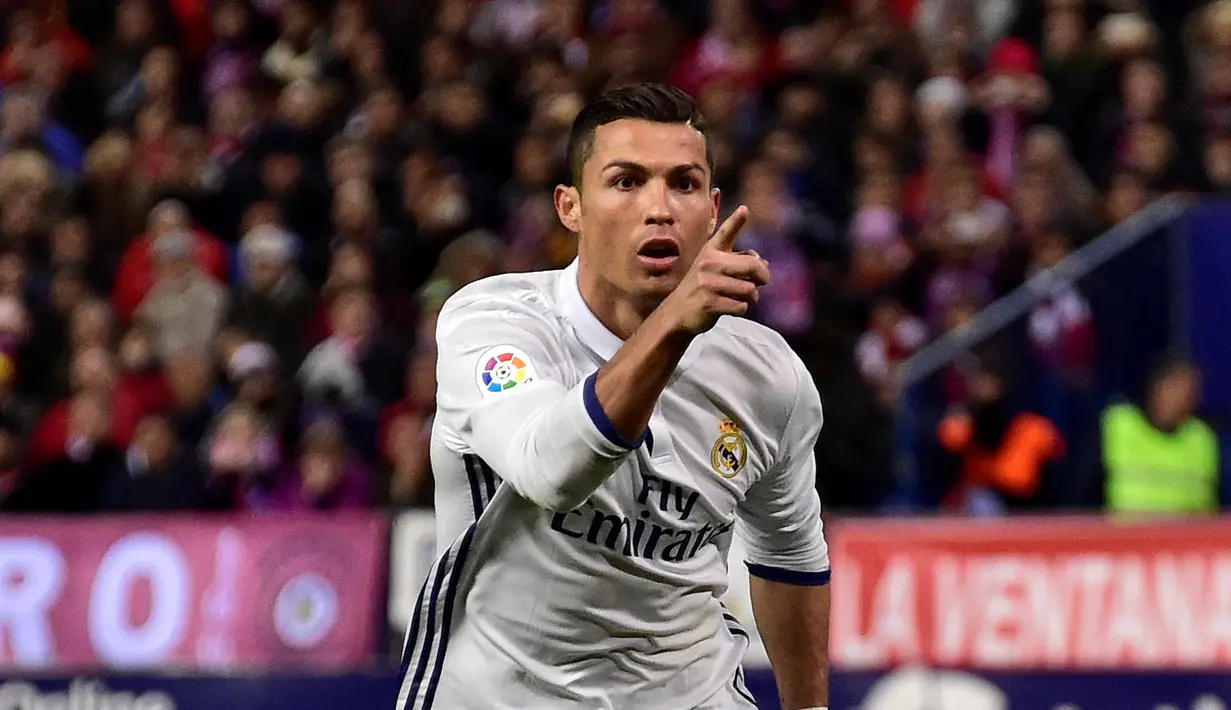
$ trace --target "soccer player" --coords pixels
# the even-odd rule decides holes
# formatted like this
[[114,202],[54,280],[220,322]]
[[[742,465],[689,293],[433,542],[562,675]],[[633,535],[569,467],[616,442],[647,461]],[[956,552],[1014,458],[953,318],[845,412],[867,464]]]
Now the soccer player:
[[441,552],[424,585],[407,635],[398,710],[615,710],[730,710],[756,708],[740,670],[749,637],[719,600],[727,585],[727,553],[734,534],[746,545],[754,611],[786,710],[816,709],[827,704],[828,559],[815,484],[814,446],[821,424],[821,401],[806,369],[777,333],[741,317],[770,277],[768,265],[756,253],[732,251],[748,213],[742,205],[715,231],[719,205],[705,123],[690,97],[674,88],[645,84],[611,90],[584,108],[574,122],[567,149],[572,186],[557,187],[554,200],[562,224],[579,235],[579,257],[565,270],[496,276],[465,287],[447,301],[437,321],[439,400],[431,445]]

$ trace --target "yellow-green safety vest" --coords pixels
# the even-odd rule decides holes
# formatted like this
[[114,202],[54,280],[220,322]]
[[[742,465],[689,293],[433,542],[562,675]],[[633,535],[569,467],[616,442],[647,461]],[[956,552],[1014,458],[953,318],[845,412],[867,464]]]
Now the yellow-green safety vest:
[[1102,426],[1103,462],[1107,473],[1106,492],[1108,510],[1113,512],[1192,513],[1217,512],[1219,504],[1219,454],[1217,438],[1209,426],[1197,418],[1190,418],[1171,434],[1157,429],[1137,407],[1123,404],[1111,407],[1103,415]]

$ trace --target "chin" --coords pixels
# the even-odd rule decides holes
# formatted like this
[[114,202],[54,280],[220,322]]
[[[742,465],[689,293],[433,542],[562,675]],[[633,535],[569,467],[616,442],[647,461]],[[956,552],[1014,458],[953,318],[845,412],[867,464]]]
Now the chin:
[[682,274],[670,273],[646,274],[640,280],[638,291],[643,297],[660,302],[668,296],[678,287],[682,280]]

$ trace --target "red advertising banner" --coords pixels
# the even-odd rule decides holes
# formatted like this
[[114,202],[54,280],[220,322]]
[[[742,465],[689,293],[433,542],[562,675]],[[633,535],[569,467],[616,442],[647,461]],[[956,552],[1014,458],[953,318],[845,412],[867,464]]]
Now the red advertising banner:
[[385,557],[385,522],[376,514],[336,516],[188,517],[167,516],[59,519],[11,517],[0,521],[0,673],[40,669],[157,668],[224,670],[286,667],[324,669],[349,669],[372,659]]
[[843,522],[833,526],[830,536],[833,593],[831,650],[834,667],[841,670],[881,669],[907,663],[980,669],[1147,670],[1231,670],[1231,519],[1140,523],[1068,518],[995,521],[953,521]]

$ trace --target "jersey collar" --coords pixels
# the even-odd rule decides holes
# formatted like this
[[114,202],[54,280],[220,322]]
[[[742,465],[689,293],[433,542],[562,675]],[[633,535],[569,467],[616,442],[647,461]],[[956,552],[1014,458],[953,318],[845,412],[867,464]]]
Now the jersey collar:
[[[581,294],[578,281],[578,262],[576,259],[560,273],[556,288],[556,301],[559,312],[573,327],[578,337],[584,345],[605,361],[610,360],[623,344],[623,340],[606,328],[585,302]],[[678,366],[678,370],[686,369],[696,358],[703,348],[704,335],[693,340]]]

